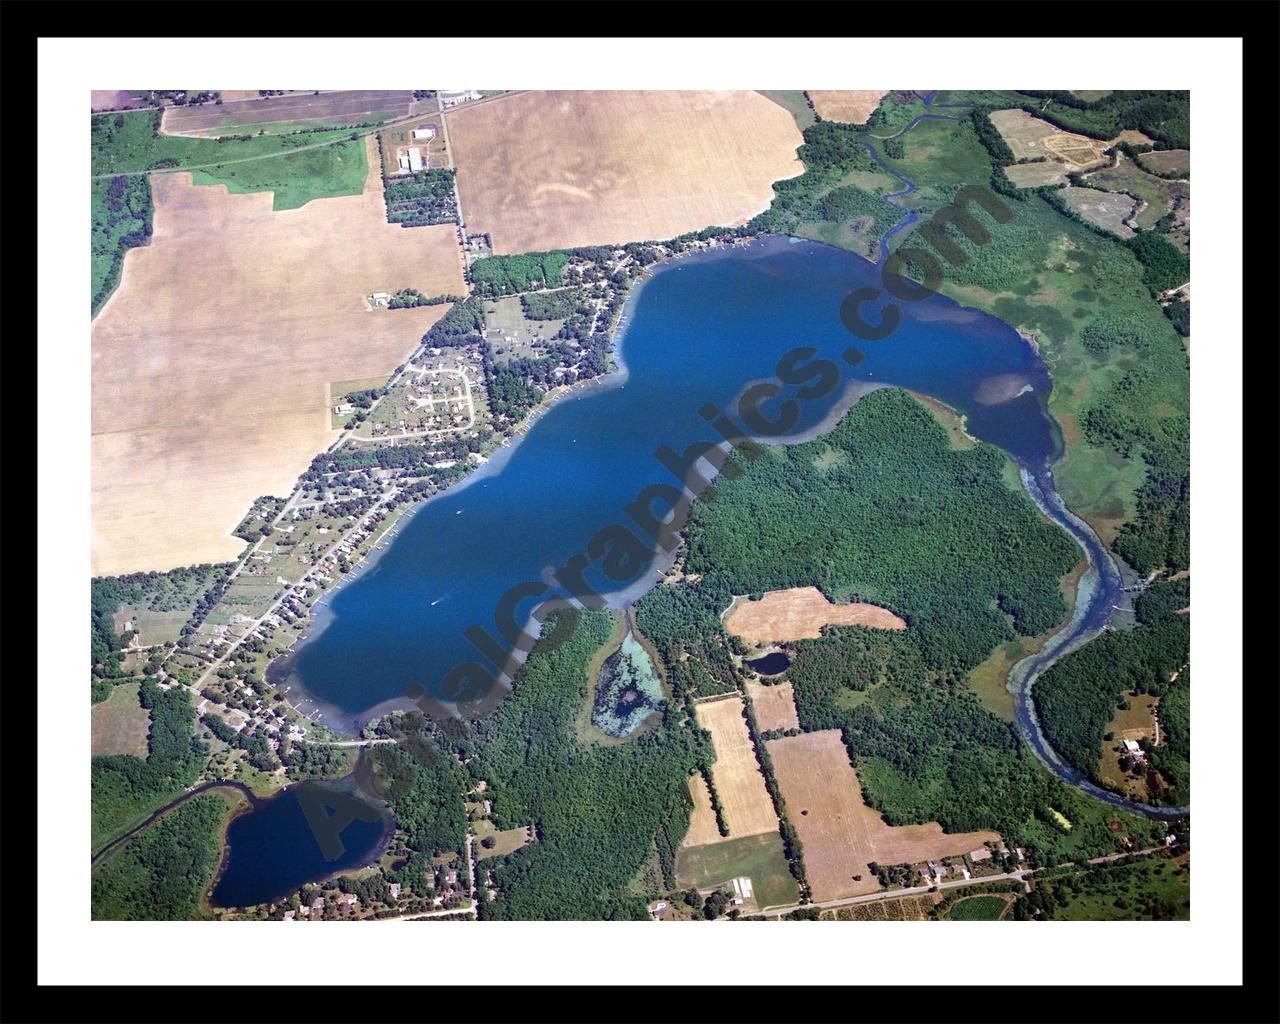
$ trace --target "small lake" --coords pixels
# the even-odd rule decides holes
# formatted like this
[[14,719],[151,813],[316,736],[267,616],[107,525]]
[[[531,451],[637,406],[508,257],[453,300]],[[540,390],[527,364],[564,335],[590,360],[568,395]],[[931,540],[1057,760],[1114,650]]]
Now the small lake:
[[[375,712],[406,703],[402,694],[414,683],[436,696],[445,673],[466,662],[483,660],[463,635],[474,624],[494,632],[497,598],[519,581],[546,581],[606,525],[630,522],[622,511],[644,486],[676,479],[653,455],[664,444],[682,453],[690,443],[720,441],[699,411],[707,402],[732,410],[745,385],[773,378],[779,358],[797,346],[811,346],[840,366],[842,386],[825,398],[799,401],[801,416],[785,440],[796,441],[830,429],[852,396],[845,384],[899,385],[933,396],[965,414],[969,432],[1006,450],[1034,472],[1042,472],[1060,451],[1059,433],[1044,411],[1051,387],[1047,371],[1032,348],[1006,323],[940,295],[900,305],[902,324],[884,341],[854,339],[840,318],[841,303],[853,288],[881,286],[876,265],[852,253],[818,243],[773,238],[668,261],[632,293],[626,306],[619,355],[626,370],[589,385],[549,409],[519,442],[502,449],[468,480],[418,507],[394,540],[356,578],[325,598],[308,638],[270,668],[272,681],[291,688],[290,699],[309,695],[332,727],[355,729]],[[624,607],[655,585],[666,562],[652,556],[622,582],[610,581],[594,562],[583,578],[614,607]],[[770,418],[798,388],[792,385],[761,407]],[[854,370],[841,357],[855,343],[866,355]],[[513,610],[515,621],[526,622],[536,602],[532,597]],[[874,323],[879,307],[873,303],[864,313]]]
[[618,650],[605,659],[595,684],[592,719],[595,726],[613,738],[624,738],[631,735],[653,714],[661,709],[664,704],[659,674],[648,653],[629,629]]
[[746,665],[751,669],[761,675],[776,675],[786,670],[790,664],[789,656],[783,652],[778,651],[769,653],[759,658],[747,661]]
[[298,783],[273,798],[258,801],[251,811],[233,819],[227,831],[228,853],[210,900],[215,907],[242,907],[273,901],[309,882],[319,881],[336,873],[360,868],[377,860],[391,835],[393,820],[388,812],[363,798],[361,812],[371,820],[355,818],[336,832],[342,851],[324,850],[304,811],[304,803],[311,808],[331,800],[342,802],[328,808],[338,825],[347,819],[342,809],[356,791],[349,781],[330,783]]

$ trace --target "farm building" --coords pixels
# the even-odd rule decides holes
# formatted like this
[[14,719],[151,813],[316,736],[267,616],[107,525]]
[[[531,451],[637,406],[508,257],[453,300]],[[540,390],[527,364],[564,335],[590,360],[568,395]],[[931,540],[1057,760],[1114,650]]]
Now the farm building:
[[424,140],[429,141],[435,138],[436,130],[434,126],[427,126],[413,130],[413,140]]
[[407,151],[408,164],[411,171],[416,173],[423,169],[423,164],[420,149],[416,147],[410,147]]

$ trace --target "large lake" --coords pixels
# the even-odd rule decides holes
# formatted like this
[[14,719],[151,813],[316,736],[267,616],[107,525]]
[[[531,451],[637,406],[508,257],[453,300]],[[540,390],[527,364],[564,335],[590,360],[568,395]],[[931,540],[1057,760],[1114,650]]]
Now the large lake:
[[[1060,451],[1060,437],[1044,410],[1051,386],[1046,369],[1029,344],[1005,323],[937,294],[922,302],[902,303],[903,323],[884,341],[855,339],[840,319],[840,306],[852,288],[881,286],[878,266],[848,252],[816,243],[777,238],[672,260],[634,291],[627,306],[618,355],[626,369],[580,390],[545,412],[520,443],[503,449],[467,481],[424,504],[357,578],[325,598],[309,638],[273,669],[273,677],[291,686],[290,697],[311,696],[330,725],[352,727],[397,699],[415,682],[434,693],[446,671],[477,656],[462,634],[474,623],[493,631],[495,603],[517,581],[546,579],[606,524],[629,522],[621,511],[645,485],[675,480],[653,455],[658,446],[719,440],[698,411],[708,401],[728,409],[749,382],[773,378],[779,358],[795,346],[812,346],[841,365],[844,382],[900,385],[935,397],[966,414],[968,431],[1003,448],[1034,473],[1041,473]],[[801,402],[802,416],[789,441],[834,426],[844,388],[828,397]],[[626,588],[592,572],[585,578],[616,605],[635,599],[659,579],[656,558]],[[840,360],[852,344],[867,354],[855,370]],[[795,388],[762,406],[770,414]]]

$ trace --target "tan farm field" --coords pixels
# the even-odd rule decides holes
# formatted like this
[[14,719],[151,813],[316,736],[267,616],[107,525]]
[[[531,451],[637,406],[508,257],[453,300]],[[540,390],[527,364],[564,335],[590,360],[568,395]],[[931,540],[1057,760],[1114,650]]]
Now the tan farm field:
[[791,682],[767,684],[747,682],[748,693],[753,705],[758,727],[763,732],[800,728],[797,712],[794,701],[794,691]]
[[866,603],[834,604],[817,588],[810,586],[766,593],[759,601],[736,600],[724,618],[725,629],[750,643],[765,643],[818,638],[824,625],[860,625],[875,628],[899,630],[906,628],[906,621],[884,608]]
[[834,729],[765,741],[789,817],[801,841],[805,868],[815,902],[879,891],[879,882],[868,865],[909,863],[966,852],[1001,837],[991,831],[945,834],[937,823],[897,827],[886,824],[878,812],[864,803],[858,778],[852,767],[840,731]]
[[693,805],[688,828],[682,846],[687,847],[705,845],[719,842],[724,838],[720,834],[706,781],[702,773],[698,772],[691,776],[688,783]]
[[854,124],[864,124],[877,107],[889,90],[848,90],[840,91],[808,90],[807,94],[812,102],[815,110],[823,119]]
[[455,161],[460,198],[469,231],[489,233],[495,254],[667,238],[709,226],[741,224],[772,202],[772,182],[800,174],[804,169],[794,153],[803,140],[790,113],[757,92],[593,91],[521,93],[490,102],[464,105],[445,115]]
[[735,838],[778,830],[778,819],[764,781],[745,719],[743,700],[740,696],[696,704],[696,715],[699,725],[711,733],[716,759],[712,769],[712,779],[722,805],[730,837]]
[[373,292],[413,287],[427,295],[465,291],[453,225],[404,229],[386,222],[375,150],[369,154],[371,171],[361,195],[315,200],[296,210],[272,211],[272,192],[230,195],[224,186],[193,186],[188,173],[153,176],[154,232],[150,245],[128,251],[120,286],[95,319],[92,330],[92,574],[115,574],[234,559],[245,544],[230,534],[255,497],[288,494],[309,460],[335,439],[328,413],[330,381],[387,376],[449,306],[369,311],[365,298]]

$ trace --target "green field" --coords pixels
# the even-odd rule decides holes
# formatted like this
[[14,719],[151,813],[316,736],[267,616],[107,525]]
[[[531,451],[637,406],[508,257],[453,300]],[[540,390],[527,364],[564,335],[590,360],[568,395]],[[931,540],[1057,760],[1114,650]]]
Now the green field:
[[330,145],[268,159],[226,164],[192,172],[195,185],[224,184],[235,194],[270,190],[274,192],[273,210],[296,209],[315,199],[357,194],[362,191],[368,174],[368,163],[364,140],[348,140]]
[[735,877],[746,876],[751,878],[756,902],[761,909],[792,904],[798,900],[799,888],[784,856],[781,836],[775,832],[738,838],[703,846],[683,848],[677,854],[677,882],[682,887],[710,888],[725,884]]
[[91,176],[159,169],[178,169],[288,153],[299,148],[351,137],[352,129],[337,128],[297,135],[254,136],[248,139],[229,138],[222,140],[156,134],[161,112],[150,110],[93,116],[91,131]]
[[791,113],[799,129],[803,130],[816,122],[816,116],[814,111],[810,106],[803,90],[761,90],[760,93]]
[[997,896],[980,895],[966,898],[951,905],[943,920],[970,921],[993,921],[998,919],[1007,905],[1007,900]]

